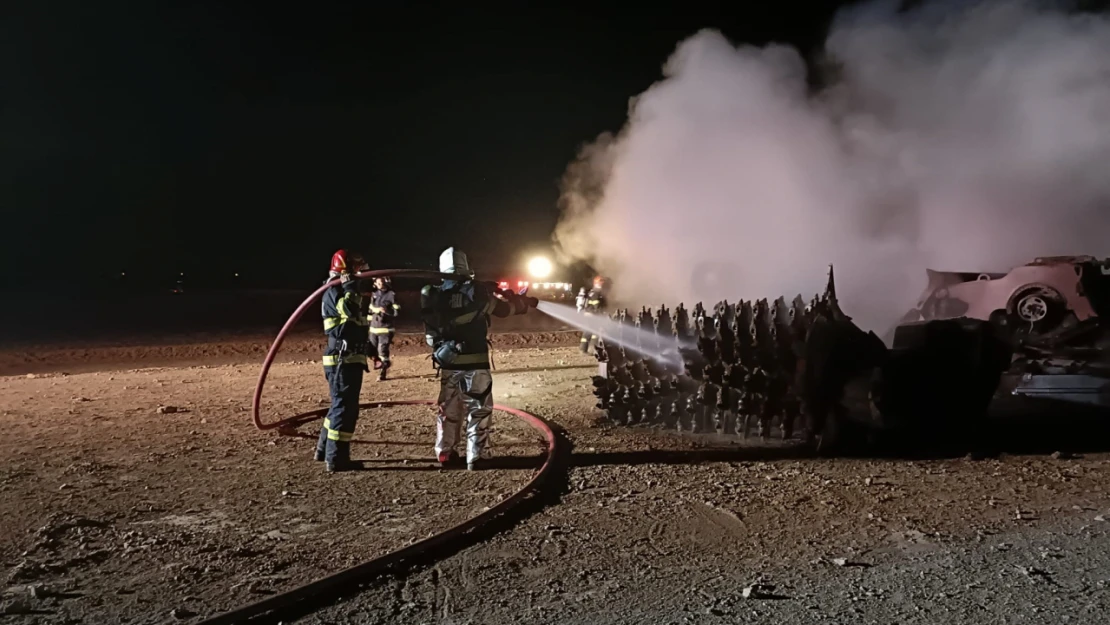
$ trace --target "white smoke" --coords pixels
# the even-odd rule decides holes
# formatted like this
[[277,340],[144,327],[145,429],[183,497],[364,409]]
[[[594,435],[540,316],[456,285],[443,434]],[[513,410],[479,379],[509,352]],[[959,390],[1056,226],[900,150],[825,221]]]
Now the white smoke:
[[951,7],[934,3],[909,12],[896,12],[888,2],[840,13],[824,46],[836,75],[818,95],[807,89],[805,66],[797,50],[782,46],[734,46],[716,31],[703,31],[681,43],[664,67],[664,78],[631,102],[628,122],[617,136],[605,135],[584,148],[564,180],[563,215],[554,238],[566,257],[586,260],[614,279],[614,296],[623,301],[671,303],[818,293],[824,286],[826,265],[835,263],[840,303],[864,327],[881,330],[913,305],[925,284],[924,270],[1002,271],[1038,256],[1110,252],[1110,20],[1012,0]]

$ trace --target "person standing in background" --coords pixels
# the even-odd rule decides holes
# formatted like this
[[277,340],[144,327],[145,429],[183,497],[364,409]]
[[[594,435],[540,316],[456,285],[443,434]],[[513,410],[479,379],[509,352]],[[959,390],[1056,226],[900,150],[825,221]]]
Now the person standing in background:
[[378,381],[385,381],[391,364],[390,353],[400,306],[396,302],[395,292],[392,290],[390,277],[381,277],[374,280],[375,290],[370,299],[369,311],[371,315],[370,324],[370,340],[376,349],[377,355],[381,363]]

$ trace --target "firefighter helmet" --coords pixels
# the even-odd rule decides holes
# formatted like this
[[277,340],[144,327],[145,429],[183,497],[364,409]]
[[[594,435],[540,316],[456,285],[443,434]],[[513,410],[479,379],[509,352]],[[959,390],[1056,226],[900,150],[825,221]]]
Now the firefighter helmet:
[[333,254],[331,261],[330,272],[338,274],[341,273],[366,271],[368,267],[362,256],[356,252],[352,252],[345,249],[340,249]]
[[439,260],[439,269],[441,273],[451,273],[471,277],[474,275],[469,266],[466,254],[451,246],[441,254]]

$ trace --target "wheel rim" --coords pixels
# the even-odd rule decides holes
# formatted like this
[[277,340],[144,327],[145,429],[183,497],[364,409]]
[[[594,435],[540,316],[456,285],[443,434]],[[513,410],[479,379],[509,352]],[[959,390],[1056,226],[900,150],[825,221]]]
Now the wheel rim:
[[1020,300],[1017,308],[1019,318],[1029,323],[1035,323],[1041,321],[1047,317],[1048,313],[1048,304],[1045,298],[1039,294],[1032,294],[1025,297]]

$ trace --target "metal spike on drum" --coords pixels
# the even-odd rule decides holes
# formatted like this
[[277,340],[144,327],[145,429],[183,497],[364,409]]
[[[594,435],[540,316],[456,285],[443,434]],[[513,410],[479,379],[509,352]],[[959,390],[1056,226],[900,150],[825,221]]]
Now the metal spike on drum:
[[690,322],[688,313],[683,303],[679,303],[675,310],[674,334],[679,340],[683,342],[692,338],[692,334],[690,330]]
[[661,341],[670,339],[674,336],[673,322],[670,313],[665,305],[661,305],[657,312],[655,323],[655,332]]
[[737,312],[737,304],[727,304],[727,301],[723,314],[723,323],[731,327],[735,327]]
[[716,350],[718,357],[722,363],[731,363],[735,361],[735,354],[736,338],[731,327],[720,319],[718,319],[716,346]]
[[785,297],[781,296],[774,302],[773,308],[775,325],[779,333],[782,334],[789,328],[791,319],[791,311],[786,302]]
[[[710,311],[699,301],[690,312],[681,302],[671,309],[664,303],[654,310],[642,305],[636,315],[626,308],[612,314],[620,327],[633,326],[645,332],[627,340],[641,341],[624,347],[599,339],[596,359],[605,364],[601,381],[595,380],[594,393],[610,422],[624,424],[649,424],[682,432],[715,433],[728,436],[749,436],[753,429],[764,440],[774,433],[788,440],[799,430],[808,437],[808,427],[795,386],[796,348],[803,343],[816,312],[836,306],[835,286],[831,280],[824,294],[817,294],[808,304],[800,294],[789,301],[783,297],[714,302]],[[677,349],[682,361],[675,365],[644,355]]]

